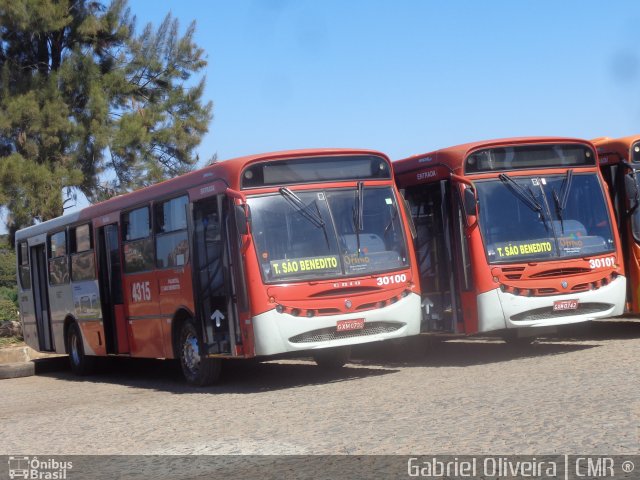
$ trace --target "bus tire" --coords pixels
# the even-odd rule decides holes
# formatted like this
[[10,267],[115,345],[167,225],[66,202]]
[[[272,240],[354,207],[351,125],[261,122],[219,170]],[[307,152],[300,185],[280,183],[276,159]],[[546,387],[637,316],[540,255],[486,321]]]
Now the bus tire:
[[201,341],[194,323],[192,319],[188,319],[180,326],[178,356],[185,381],[196,386],[206,386],[216,383],[220,378],[222,359],[201,357],[200,352]]
[[84,376],[90,374],[94,370],[95,364],[95,357],[89,356],[85,354],[81,331],[77,323],[70,323],[67,333],[67,345],[69,354],[70,366],[73,373],[77,375]]
[[345,346],[343,347],[336,347],[319,350],[313,353],[314,360],[319,367],[326,369],[335,369],[343,367],[350,359],[351,351],[351,346]]
[[526,347],[531,345],[536,340],[537,336],[519,336],[517,330],[509,330],[503,334],[502,339],[509,345],[520,347]]

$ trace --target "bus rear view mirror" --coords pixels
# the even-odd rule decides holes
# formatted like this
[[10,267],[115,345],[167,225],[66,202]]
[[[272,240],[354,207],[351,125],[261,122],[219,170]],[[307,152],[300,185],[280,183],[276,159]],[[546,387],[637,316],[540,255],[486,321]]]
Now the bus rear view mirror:
[[235,221],[239,235],[247,235],[249,232],[249,226],[250,218],[248,205],[235,205],[234,208],[235,217]]
[[469,188],[464,188],[463,199],[464,208],[466,215],[471,216],[477,216],[477,200],[474,189]]
[[638,187],[634,173],[630,173],[625,176],[625,188],[627,197],[629,201],[629,208],[632,210],[636,208],[640,200],[639,195]]

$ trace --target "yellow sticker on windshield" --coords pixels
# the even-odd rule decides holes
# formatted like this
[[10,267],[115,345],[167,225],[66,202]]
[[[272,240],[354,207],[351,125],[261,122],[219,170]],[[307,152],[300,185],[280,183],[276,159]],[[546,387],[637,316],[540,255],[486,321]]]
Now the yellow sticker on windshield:
[[293,259],[272,260],[270,263],[273,276],[279,276],[297,274],[302,274],[312,272],[339,271],[339,261],[337,256],[323,256],[321,257],[309,257]]
[[539,253],[543,253],[552,252],[553,248],[551,242],[536,242],[517,244],[512,244],[501,247],[496,247],[497,252],[499,257],[502,258],[517,256],[528,255]]

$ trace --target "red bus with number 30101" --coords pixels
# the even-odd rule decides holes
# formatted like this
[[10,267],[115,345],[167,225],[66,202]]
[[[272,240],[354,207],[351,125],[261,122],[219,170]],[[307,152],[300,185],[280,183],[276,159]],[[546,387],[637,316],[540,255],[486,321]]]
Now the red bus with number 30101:
[[529,340],[545,329],[563,324],[623,314],[626,284],[622,254],[613,211],[599,170],[595,147],[588,141],[565,138],[517,138],[470,143],[415,156],[394,162],[396,180],[410,206],[417,231],[416,246],[424,308],[424,331],[472,334],[482,332],[500,332],[509,340]]
[[350,345],[403,337],[420,333],[420,295],[409,218],[394,183],[391,163],[384,154],[366,150],[323,149],[294,151],[257,155],[220,162],[187,174],[16,232],[20,309],[26,343],[38,350],[69,354],[73,370],[81,374],[89,372],[96,356],[114,355],[155,358],[178,358],[187,381],[201,386],[218,380],[222,358],[243,358],[309,350],[320,366],[337,367],[347,362]]

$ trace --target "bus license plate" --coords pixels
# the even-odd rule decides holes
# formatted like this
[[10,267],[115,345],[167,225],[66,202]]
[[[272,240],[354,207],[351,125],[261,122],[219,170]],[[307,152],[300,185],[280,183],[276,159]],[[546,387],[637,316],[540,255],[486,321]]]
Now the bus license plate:
[[555,301],[553,304],[553,311],[557,311],[576,310],[578,307],[578,303],[579,303],[577,299],[570,299],[572,300],[567,300]]
[[338,332],[355,330],[359,330],[364,328],[365,323],[365,319],[364,318],[360,319],[346,320],[337,321],[336,330]]

